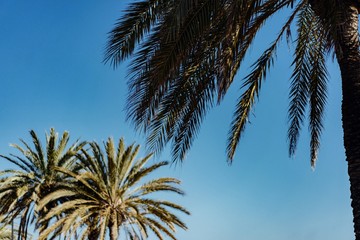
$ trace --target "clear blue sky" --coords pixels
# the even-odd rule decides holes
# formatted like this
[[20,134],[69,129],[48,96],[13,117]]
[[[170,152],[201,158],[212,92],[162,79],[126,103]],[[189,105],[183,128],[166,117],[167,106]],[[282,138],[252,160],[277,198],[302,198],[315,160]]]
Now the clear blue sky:
[[[340,108],[341,104],[341,90],[338,66],[329,61],[330,82],[324,134],[316,170],[312,172],[309,161],[308,133],[305,125],[295,159],[288,158],[286,141],[288,92],[292,49],[284,41],[278,55],[276,64],[262,88],[260,100],[256,106],[251,121],[239,146],[233,166],[228,166],[226,162],[225,147],[226,138],[242,78],[249,69],[249,64],[245,65],[221,106],[215,108],[209,113],[193,146],[184,164],[170,167],[157,174],[179,177],[187,196],[173,199],[188,208],[193,214],[182,217],[188,225],[189,231],[179,231],[177,235],[179,240],[242,240],[285,240],[354,239],[349,187],[342,137]],[[123,136],[127,143],[144,143],[142,135],[135,133],[130,123],[125,122],[124,105],[127,91],[126,80],[126,63],[115,71],[109,66],[102,64],[102,56],[108,33],[127,2],[121,0],[89,1],[0,0],[0,76],[1,84],[0,113],[0,154],[13,152],[8,143],[19,143],[18,138],[29,140],[28,131],[32,128],[41,136],[53,126],[59,132],[69,130],[73,140],[78,139],[103,141],[109,136],[116,138]],[[278,31],[277,24],[280,18],[272,18],[272,24],[264,31],[256,45],[252,47],[250,59],[254,59]],[[169,152],[165,151],[160,158],[171,160]],[[1,160],[0,165],[2,169],[12,166]]]

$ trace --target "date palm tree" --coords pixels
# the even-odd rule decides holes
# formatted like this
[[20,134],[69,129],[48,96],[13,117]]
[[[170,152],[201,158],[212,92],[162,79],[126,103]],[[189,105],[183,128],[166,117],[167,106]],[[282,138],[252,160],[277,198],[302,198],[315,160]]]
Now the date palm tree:
[[117,147],[111,137],[105,144],[105,154],[96,142],[90,143],[90,151],[83,150],[78,157],[83,169],[79,172],[73,172],[63,168],[57,169],[73,179],[73,184],[60,187],[43,198],[38,206],[38,210],[60,199],[68,199],[61,204],[52,209],[41,219],[39,223],[47,222],[56,217],[54,224],[49,227],[42,229],[39,239],[54,238],[62,234],[66,237],[77,236],[77,239],[96,239],[105,240],[107,230],[111,240],[119,239],[119,234],[134,239],[147,239],[149,229],[161,240],[164,234],[172,239],[176,239],[174,235],[176,225],[184,230],[188,227],[174,214],[169,210],[176,210],[188,214],[190,213],[181,206],[169,201],[160,200],[150,197],[151,193],[165,192],[184,193],[177,186],[181,182],[175,178],[165,177],[153,179],[144,178],[157,169],[168,164],[167,162],[160,162],[145,167],[151,155],[138,159],[136,157],[139,150],[139,146],[132,145],[126,148],[121,138]]
[[115,67],[130,56],[134,55],[130,67],[128,103],[127,101],[128,117],[138,129],[145,132],[150,150],[161,151],[167,143],[171,143],[174,160],[182,160],[191,146],[207,111],[213,106],[221,101],[234,80],[236,74],[257,34],[272,15],[286,9],[289,14],[273,41],[254,64],[252,69],[243,82],[243,91],[239,96],[230,127],[227,144],[227,161],[232,162],[239,141],[259,94],[261,85],[274,62],[274,57],[281,40],[290,36],[292,29],[296,28],[297,36],[295,47],[289,98],[290,102],[288,114],[289,124],[288,136],[290,156],[295,152],[301,128],[308,114],[311,138],[310,143],[310,152],[311,166],[315,166],[323,124],[324,107],[326,103],[328,79],[325,60],[333,53],[339,65],[341,73],[343,98],[342,107],[344,138],[348,168],[356,239],[360,239],[360,91],[360,63],[358,19],[360,4],[360,0],[188,0],[142,0],[131,3],[110,33],[104,61],[109,62]]
[[45,150],[42,146],[39,138],[33,130],[29,131],[32,138],[33,148],[23,140],[20,140],[24,147],[13,143],[11,146],[18,150],[21,154],[20,156],[10,154],[10,156],[0,155],[0,157],[16,165],[20,170],[6,170],[0,171],[0,213],[3,217],[2,222],[9,224],[18,216],[20,223],[17,230],[18,234],[18,239],[27,239],[27,235],[28,226],[36,219],[50,208],[56,205],[55,202],[44,207],[41,212],[34,210],[40,199],[51,191],[57,187],[55,186],[63,180],[63,173],[57,172],[54,168],[59,167],[75,171],[76,154],[86,143],[77,141],[67,148],[69,137],[69,133],[65,131],[58,140],[58,135],[52,127],[49,134],[46,134],[46,141]]

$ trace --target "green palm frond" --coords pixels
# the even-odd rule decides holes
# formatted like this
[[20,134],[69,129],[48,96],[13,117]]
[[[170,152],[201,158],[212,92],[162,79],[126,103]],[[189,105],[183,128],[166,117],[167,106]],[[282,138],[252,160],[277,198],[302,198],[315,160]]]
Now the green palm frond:
[[184,160],[188,149],[191,147],[193,139],[196,137],[197,133],[202,122],[208,109],[213,106],[214,98],[215,97],[212,91],[207,86],[214,84],[214,78],[208,77],[204,83],[198,82],[195,86],[191,86],[191,90],[189,90],[195,94],[189,94],[189,99],[187,99],[187,104],[181,113],[181,118],[178,120],[174,134],[172,145],[172,149],[173,161],[180,159]]
[[[127,175],[124,182],[123,181],[124,188],[129,188],[133,186],[143,179],[143,178],[157,169],[168,164],[167,162],[161,162],[152,165],[148,167],[142,167],[137,170],[131,171],[131,175],[129,174],[127,174]],[[147,156],[146,161],[150,158],[148,157]]]
[[321,133],[323,129],[323,119],[325,106],[327,98],[327,72],[325,64],[326,54],[327,51],[326,46],[326,42],[323,35],[321,33],[314,36],[313,42],[315,43],[310,56],[312,64],[312,68],[310,74],[311,80],[309,88],[310,98],[310,108],[309,125],[311,137],[310,145],[311,153],[311,166],[314,167],[317,159],[317,154],[320,144],[320,139]]
[[22,158],[12,155],[11,155],[13,158],[3,155],[0,155],[0,157],[5,159],[10,162],[16,165],[20,168],[26,172],[36,172],[36,169],[25,160]]
[[[250,113],[255,102],[256,98],[258,98],[261,85],[262,81],[264,81],[271,65],[273,64],[276,53],[277,46],[284,35],[290,27],[295,17],[299,11],[303,8],[304,4],[300,3],[295,9],[290,16],[287,22],[284,24],[277,37],[269,48],[265,50],[261,57],[253,65],[253,69],[250,74],[246,77],[242,88],[246,88],[245,92],[240,97],[236,108],[229,133],[228,144],[227,148],[228,160],[230,162],[232,162],[235,152],[237,146],[240,139],[241,135],[244,130],[249,118]],[[260,19],[264,18],[260,14]],[[255,22],[259,21],[256,18],[254,21]]]
[[110,62],[115,67],[122,61],[132,54],[136,46],[151,29],[151,26],[155,24],[157,20],[159,20],[168,5],[170,5],[173,1],[152,0],[148,1],[142,1],[131,3],[126,10],[124,15],[117,22],[113,30],[109,33],[108,44],[106,48],[104,62]]
[[[149,151],[159,153],[169,140],[173,139],[173,153],[177,153],[184,156],[187,150],[191,145],[192,138],[195,138],[198,127],[192,127],[192,124],[200,124],[205,116],[206,111],[213,106],[215,99],[215,79],[210,77],[212,71],[209,64],[206,68],[190,67],[182,73],[181,77],[177,78],[169,87],[169,90],[163,98],[159,105],[161,105],[149,125],[147,140]],[[191,74],[197,74],[196,78]],[[187,129],[190,132],[186,133]],[[181,144],[184,147],[181,149]],[[178,158],[173,156],[173,159]]]
[[325,57],[329,50],[329,45],[327,39],[326,32],[324,32],[321,20],[315,15],[310,5],[307,5],[299,16],[298,25],[298,34],[297,45],[295,53],[295,59],[293,63],[295,67],[293,72],[290,93],[289,119],[290,125],[288,132],[289,143],[289,152],[290,156],[294,154],[302,125],[304,120],[306,108],[309,103],[310,108],[309,115],[309,126],[311,137],[310,143],[311,155],[311,166],[314,167],[317,157],[317,152],[320,145],[320,137],[322,129],[322,119],[327,96],[326,95],[327,72],[325,65]]
[[295,58],[293,62],[294,70],[292,76],[292,81],[290,87],[290,103],[288,113],[289,123],[290,123],[288,131],[289,147],[289,154],[290,156],[294,155],[296,148],[301,128],[304,121],[305,111],[308,103],[309,89],[309,82],[310,72],[311,66],[308,57],[308,51],[309,47],[307,45],[311,44],[309,40],[309,34],[312,27],[312,19],[309,19],[308,12],[310,8],[305,8],[303,12],[299,15],[298,26],[298,43],[295,52]]

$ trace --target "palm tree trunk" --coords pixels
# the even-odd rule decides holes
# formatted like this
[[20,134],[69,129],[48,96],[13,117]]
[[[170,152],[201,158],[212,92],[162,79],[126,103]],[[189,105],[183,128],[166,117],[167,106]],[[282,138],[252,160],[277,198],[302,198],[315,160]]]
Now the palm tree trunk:
[[356,240],[360,240],[360,60],[358,30],[358,10],[354,4],[351,4],[352,1],[343,1],[344,6],[343,6],[341,19],[342,24],[337,27],[338,46],[336,48],[336,55],[340,67],[342,80],[343,101],[342,102],[342,119],[344,135],[344,143],[346,154],[346,159],[348,163],[348,172],[350,180],[350,185],[353,213],[354,230]]
[[116,213],[112,213],[111,219],[110,222],[110,240],[116,240],[118,239],[119,227],[118,229],[117,215]]

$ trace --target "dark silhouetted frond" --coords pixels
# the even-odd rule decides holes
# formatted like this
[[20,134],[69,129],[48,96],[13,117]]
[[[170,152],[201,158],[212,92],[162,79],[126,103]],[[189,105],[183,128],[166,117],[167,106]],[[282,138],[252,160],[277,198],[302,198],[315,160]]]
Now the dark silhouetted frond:
[[297,47],[295,51],[294,69],[290,92],[289,118],[290,126],[288,131],[289,145],[289,153],[291,157],[295,152],[300,131],[304,120],[306,108],[308,104],[310,105],[309,127],[311,135],[310,145],[311,153],[311,166],[314,167],[317,156],[317,152],[320,145],[320,137],[322,129],[322,121],[326,97],[326,93],[327,73],[325,65],[325,59],[326,55],[329,51],[329,45],[327,39],[326,33],[323,28],[321,20],[315,15],[310,5],[307,4],[299,16],[298,23],[298,32]]
[[293,11],[288,20],[284,25],[280,31],[280,32],[275,40],[272,44],[253,65],[253,69],[249,75],[245,79],[245,81],[242,87],[246,89],[244,93],[241,96],[236,107],[236,110],[232,121],[228,139],[227,151],[228,161],[231,163],[233,159],[237,145],[248,121],[249,115],[255,102],[256,98],[258,98],[261,85],[262,81],[266,79],[266,75],[269,71],[269,69],[273,63],[276,52],[277,47],[282,37],[290,26],[298,12],[303,6],[303,4],[299,4],[295,10]]

